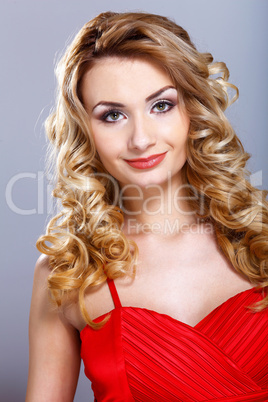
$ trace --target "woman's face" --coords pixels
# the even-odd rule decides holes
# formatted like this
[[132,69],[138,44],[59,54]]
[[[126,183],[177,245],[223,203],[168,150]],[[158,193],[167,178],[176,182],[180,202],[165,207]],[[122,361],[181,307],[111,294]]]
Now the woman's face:
[[143,188],[149,185],[163,185],[171,177],[181,183],[181,170],[186,160],[186,141],[189,128],[189,118],[183,106],[179,102],[178,93],[169,75],[162,69],[153,63],[139,59],[131,59],[112,57],[108,57],[99,60],[94,67],[85,73],[82,82],[82,98],[89,117],[90,130],[93,136],[98,154],[105,168],[119,183],[121,187],[130,184],[134,184]]

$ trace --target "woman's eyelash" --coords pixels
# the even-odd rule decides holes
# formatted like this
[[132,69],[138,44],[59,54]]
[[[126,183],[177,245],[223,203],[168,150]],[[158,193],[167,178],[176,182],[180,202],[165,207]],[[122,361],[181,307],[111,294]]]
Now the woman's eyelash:
[[158,106],[163,106],[158,109],[159,114],[160,113],[164,113],[168,111],[174,107],[175,105],[174,103],[168,100],[166,100],[162,99],[164,100],[159,100],[153,104],[152,109],[152,110]]
[[[120,116],[124,116],[122,112],[116,109],[108,109],[104,114],[100,116],[100,120],[106,122],[111,123],[120,120]],[[167,112],[172,109],[175,105],[176,104],[171,101],[167,100],[162,99],[164,100],[159,100],[155,102],[152,106],[151,110],[155,109],[158,106],[160,106],[157,112],[158,113],[163,113]],[[111,119],[109,121],[108,118],[110,115]]]
[[[116,113],[119,117],[119,115],[123,115],[121,114],[123,113],[118,110],[112,109],[107,110],[102,116],[101,114],[100,120],[107,122],[107,118],[112,115],[116,115]],[[118,119],[114,119],[115,122]],[[111,121],[113,121],[112,119]]]

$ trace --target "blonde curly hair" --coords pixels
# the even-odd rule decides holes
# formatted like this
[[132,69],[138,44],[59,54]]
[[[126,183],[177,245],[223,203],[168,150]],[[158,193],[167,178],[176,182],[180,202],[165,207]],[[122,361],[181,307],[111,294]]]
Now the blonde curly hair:
[[[191,197],[192,206],[200,218],[208,220],[213,224],[219,246],[236,270],[247,277],[250,281],[264,288],[268,286],[268,266],[267,262],[268,242],[268,211],[266,198],[267,192],[253,188],[247,179],[246,163],[249,157],[224,114],[225,108],[238,97],[238,89],[228,82],[229,71],[223,62],[214,62],[211,54],[198,52],[184,29],[165,17],[143,13],[119,13],[107,12],[101,14],[83,26],[58,64],[57,73],[59,88],[56,109],[47,119],[46,128],[56,161],[56,182],[53,195],[61,201],[61,210],[48,224],[46,233],[37,240],[37,248],[49,257],[52,270],[48,279],[49,289],[59,306],[64,297],[74,291],[78,291],[80,308],[86,322],[93,327],[99,326],[90,319],[85,307],[84,298],[86,289],[103,283],[108,278],[115,278],[134,274],[138,251],[136,244],[126,238],[121,229],[124,221],[123,213],[118,204],[118,184],[106,171],[99,158],[87,122],[87,115],[81,99],[81,81],[84,74],[101,58],[112,56],[124,58],[145,58],[160,64],[170,76],[182,97],[190,119],[190,128],[187,147],[187,161],[183,169],[185,182],[189,184],[188,192],[195,191],[195,197]],[[268,296],[254,308],[261,309],[268,306]],[[230,89],[236,93],[231,101],[228,93]]]

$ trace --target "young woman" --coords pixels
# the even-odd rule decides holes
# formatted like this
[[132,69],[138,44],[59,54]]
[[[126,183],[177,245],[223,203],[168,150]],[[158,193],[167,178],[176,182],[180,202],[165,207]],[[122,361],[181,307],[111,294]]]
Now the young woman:
[[38,260],[35,273],[30,320],[30,359],[27,401],[72,401],[75,394],[81,355],[97,401],[268,401],[268,395],[268,294],[268,269],[267,258],[268,220],[266,194],[252,187],[246,179],[245,165],[248,157],[223,112],[230,103],[228,92],[237,88],[228,83],[228,70],[224,63],[214,63],[211,54],[197,52],[186,31],[165,17],[140,13],[107,13],[101,14],[83,27],[67,50],[58,67],[59,92],[56,110],[47,120],[47,131],[56,159],[56,180],[54,196],[60,200],[61,210],[49,223],[46,234],[37,241],[38,249],[45,255]]

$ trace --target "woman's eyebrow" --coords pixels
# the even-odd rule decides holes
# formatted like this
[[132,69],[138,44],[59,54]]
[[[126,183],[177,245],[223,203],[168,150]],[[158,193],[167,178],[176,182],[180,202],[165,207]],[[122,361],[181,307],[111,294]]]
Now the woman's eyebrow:
[[[100,101],[92,108],[92,112],[95,111],[93,110],[99,106],[107,106],[120,108],[124,108],[125,106],[124,104],[116,102],[108,101]],[[150,95],[144,100],[147,102],[148,102],[155,98],[159,96],[167,90],[170,89],[176,89],[174,86],[170,85],[164,87]]]
[[167,86],[166,86],[157,91],[146,98],[146,102],[148,102],[155,98],[159,96],[166,91],[166,90],[171,89],[171,88],[176,90],[177,89],[173,86],[171,85]]
[[92,109],[92,113],[93,111],[93,110],[99,106],[109,106],[121,108],[125,107],[125,105],[121,103],[109,101],[102,101],[98,102]]

